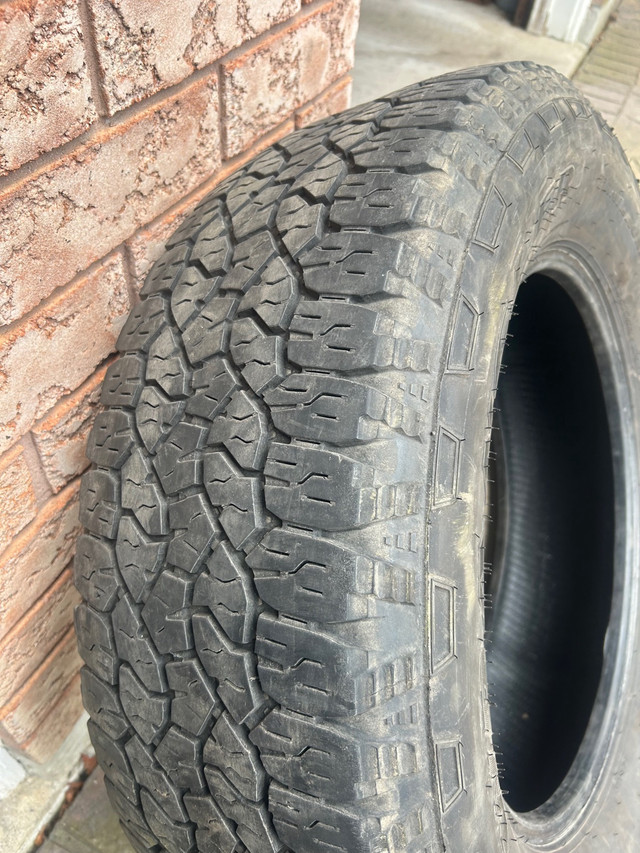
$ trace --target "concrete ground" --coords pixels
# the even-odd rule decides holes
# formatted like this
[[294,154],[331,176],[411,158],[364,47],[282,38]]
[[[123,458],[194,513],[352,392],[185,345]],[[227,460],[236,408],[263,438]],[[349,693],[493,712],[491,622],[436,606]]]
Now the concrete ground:
[[[554,40],[533,36],[512,27],[495,7],[482,7],[458,0],[363,0],[361,27],[356,50],[353,104],[364,102],[415,81],[467,66],[518,59],[527,59],[551,65],[569,76],[575,75],[575,81],[614,126],[640,177],[640,0],[626,0],[595,47],[586,55],[583,47],[565,45]],[[100,770],[96,770],[85,784],[83,790],[53,830],[39,853],[131,853],[132,849],[120,829],[107,799]]]
[[40,853],[132,853],[132,848],[123,834],[116,816],[111,807],[105,791],[103,772],[97,768],[85,783],[81,792],[53,829],[46,843],[39,849]]
[[640,0],[625,0],[599,41],[589,53],[573,79],[613,127],[628,156],[636,174],[640,179]]
[[363,103],[414,82],[466,67],[512,60],[528,60],[552,66],[569,77],[576,71],[587,49],[581,45],[568,45],[551,38],[536,36],[513,26],[495,5],[481,6],[459,0],[362,0],[360,25],[356,45],[356,59],[353,77],[353,104]]

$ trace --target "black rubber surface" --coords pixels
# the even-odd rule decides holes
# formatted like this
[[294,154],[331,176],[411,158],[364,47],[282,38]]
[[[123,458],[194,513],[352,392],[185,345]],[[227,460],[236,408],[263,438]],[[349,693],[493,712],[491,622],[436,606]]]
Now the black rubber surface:
[[497,557],[499,578],[492,605],[488,666],[494,708],[491,716],[504,767],[503,786],[510,806],[522,813],[541,806],[560,785],[576,755],[588,724],[601,676],[605,635],[611,608],[615,524],[613,470],[605,404],[596,362],[583,322],[566,291],[549,279],[534,276],[521,287],[511,320],[497,397],[504,504],[497,509],[496,525],[503,524],[504,553]]
[[[208,196],[178,230],[153,268],[117,343],[122,357],[109,369],[87,453],[94,467],[83,477],[76,581],[84,599],[76,618],[91,736],[115,807],[136,850],[160,853],[493,853],[528,850],[530,835],[504,801],[492,742],[483,638],[483,514],[491,416],[504,339],[519,283],[543,256],[577,271],[590,234],[605,278],[617,283],[630,329],[640,314],[628,283],[638,258],[638,198],[628,166],[602,122],[567,81],[551,70],[519,63],[465,71],[421,84],[292,134],[257,157]],[[553,849],[600,853],[611,826],[575,823],[596,812],[586,800],[569,822],[582,846],[555,841]],[[620,764],[609,788],[624,810],[615,834],[618,853],[632,853],[636,827]],[[615,588],[630,591],[622,575]]]

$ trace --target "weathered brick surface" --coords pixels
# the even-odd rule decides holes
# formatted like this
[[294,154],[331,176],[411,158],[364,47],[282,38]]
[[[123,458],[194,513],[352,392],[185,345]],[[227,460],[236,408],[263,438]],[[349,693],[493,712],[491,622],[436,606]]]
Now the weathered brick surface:
[[71,626],[73,610],[79,602],[79,595],[73,585],[71,569],[67,568],[58,579],[38,601],[36,605],[13,627],[0,643],[0,659],[2,663],[0,670],[0,707],[5,705],[8,701],[45,659],[51,650]]
[[245,162],[253,157],[261,151],[295,129],[294,120],[288,120],[278,126],[276,130],[259,139],[257,143],[244,152],[229,165],[214,174],[212,179],[206,182],[185,200],[147,226],[139,230],[127,243],[132,263],[132,267],[137,289],[141,287],[151,266],[163,252],[165,243],[196,205],[213,190],[215,186],[235,171]]
[[[81,664],[73,629],[69,630],[41,664],[4,708],[0,709],[0,734],[4,741],[15,747],[23,747],[34,742],[40,728],[51,714],[64,692],[78,674]],[[55,744],[49,744],[46,749],[49,754],[55,752]]]
[[36,762],[42,763],[50,760],[63,743],[73,725],[77,722],[83,713],[83,709],[80,685],[80,675],[77,674],[59,696],[57,702],[48,709],[48,713],[42,724],[38,726],[30,739],[22,744],[22,753]]
[[334,81],[348,72],[352,66],[359,5],[353,0],[334,0],[309,13],[302,21],[267,39],[252,50],[223,64],[223,90],[224,118],[227,128],[227,152],[230,157],[243,150],[270,127],[287,117],[292,107],[296,108],[318,95]]
[[3,393],[0,397],[0,452],[17,436],[23,434],[63,396],[78,387],[112,351],[118,334],[129,308],[128,293],[121,254],[117,253],[109,258],[89,275],[82,277],[69,289],[64,291],[28,318],[0,337],[0,374],[4,379]]
[[359,0],[0,0],[0,738],[38,762],[50,758],[81,714],[77,655],[70,635],[72,612],[79,595],[73,589],[70,567],[79,527],[77,500],[88,432],[99,406],[99,390],[120,329],[150,266],[193,207],[239,166],[285,134],[347,106]]
[[179,94],[103,132],[95,141],[62,159],[58,164],[26,181],[0,198],[0,324],[14,321],[74,275],[105,255],[142,225],[151,220],[205,180],[220,164],[217,85],[215,78],[208,78],[189,87]]
[[34,426],[32,431],[46,477],[53,491],[57,492],[73,478],[85,470],[89,463],[85,452],[88,435],[94,418],[98,410],[101,386],[108,366],[104,365],[73,393],[63,398],[50,412]]
[[33,522],[18,535],[0,557],[0,641],[56,579],[62,572],[73,556],[75,541],[80,530],[77,505],[79,480],[70,485],[46,504]]
[[310,104],[297,111],[295,122],[297,128],[301,128],[346,109],[350,103],[352,83],[350,77],[340,81]]
[[[0,553],[5,549],[16,535],[35,517],[37,510],[36,496],[23,448],[17,445],[0,458]],[[0,605],[3,605],[1,597]]]
[[87,129],[96,116],[86,62],[77,0],[11,0],[0,5],[0,175],[73,138]]
[[275,25],[292,17],[300,9],[300,0],[225,0],[219,3],[208,0],[164,0],[160,2],[141,2],[137,0],[88,0],[95,25],[98,55],[103,75],[107,105],[111,114],[161,89],[181,81],[196,70],[205,66]]

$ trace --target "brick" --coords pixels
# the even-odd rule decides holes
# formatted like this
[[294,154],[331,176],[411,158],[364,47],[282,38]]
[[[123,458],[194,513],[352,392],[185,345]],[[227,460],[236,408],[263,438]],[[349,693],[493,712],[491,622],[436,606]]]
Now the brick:
[[0,6],[0,175],[14,169],[80,134],[87,129],[96,116],[86,62],[77,0],[13,0]]
[[294,120],[288,120],[279,126],[272,132],[259,139],[257,143],[216,174],[193,193],[165,214],[136,233],[127,243],[132,261],[132,268],[137,287],[141,287],[150,268],[162,253],[166,242],[197,204],[216,188],[215,187],[261,151],[295,129]]
[[36,604],[11,630],[0,643],[0,659],[2,663],[0,670],[0,707],[10,699],[46,658],[51,650],[71,627],[74,607],[79,603],[80,597],[73,585],[71,571],[68,567]]
[[350,78],[345,78],[332,87],[313,102],[297,111],[295,120],[297,128],[301,128],[334,114],[345,110],[349,107],[351,96],[352,82]]
[[[82,663],[77,651],[77,645],[74,630],[69,630],[23,686],[0,711],[0,735],[5,743],[18,749],[26,747],[29,756],[28,745],[33,743],[39,731],[58,703],[66,690],[78,675]],[[71,727],[79,715],[65,721],[65,726]]]
[[82,701],[80,675],[78,674],[60,696],[44,721],[36,730],[32,738],[22,745],[22,754],[40,764],[47,762],[53,757],[84,712]]
[[[23,448],[17,445],[0,458],[0,553],[4,550],[15,536],[35,517],[37,510],[36,496]],[[0,383],[2,380],[2,374],[0,370]]]
[[114,349],[116,338],[130,307],[122,256],[116,252],[89,275],[81,277],[69,288],[63,291],[29,317],[0,336],[0,376],[3,382],[0,398],[0,453],[13,440],[26,432],[64,396],[79,387]]
[[358,13],[358,0],[334,0],[323,5],[280,33],[273,35],[253,49],[233,60],[223,63],[223,115],[228,143],[227,156],[233,156],[249,146],[257,137],[284,119],[295,109],[314,98],[352,68]]
[[59,576],[72,558],[76,540],[81,528],[78,518],[77,501],[80,481],[76,481],[45,504],[34,521],[16,537],[0,559],[0,641]]
[[293,16],[300,9],[300,0],[225,0],[219,3],[208,0],[165,0],[156,3],[137,0],[88,0],[95,27],[98,53],[107,105],[111,114],[164,88],[184,80],[196,70],[210,64],[231,50]]
[[210,76],[186,88],[180,93],[100,132],[87,144],[5,193],[0,199],[0,323],[14,322],[59,287],[112,250],[138,228],[150,221],[203,182],[220,164],[217,81]]
[[99,402],[101,387],[108,365],[104,365],[73,393],[65,397],[41,420],[34,426],[32,432],[47,479],[54,492],[58,492],[72,479],[84,471],[90,465],[85,452],[89,432],[94,419],[100,408]]

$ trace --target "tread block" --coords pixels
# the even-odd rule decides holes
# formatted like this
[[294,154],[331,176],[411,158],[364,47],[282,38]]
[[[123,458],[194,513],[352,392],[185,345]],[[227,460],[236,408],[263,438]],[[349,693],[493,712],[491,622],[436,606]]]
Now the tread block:
[[255,656],[249,651],[235,647],[227,638],[211,617],[196,612],[192,619],[192,623],[197,653],[207,674],[216,680],[218,694],[236,723],[250,722],[259,715],[267,700],[260,687],[256,669]]
[[249,740],[245,729],[234,722],[226,711],[217,721],[205,745],[203,754],[205,762],[219,769],[238,792],[246,799],[256,802],[263,800],[266,790],[267,780],[257,749]]
[[172,725],[162,739],[155,750],[155,758],[171,779],[179,787],[198,793],[206,789],[206,782],[201,768],[202,750],[199,740],[188,735]]
[[380,125],[383,130],[398,129],[413,129],[429,131],[444,129],[452,129],[460,124],[459,116],[460,112],[459,105],[455,100],[444,100],[436,98],[425,102],[424,97],[421,93],[417,98],[402,98],[403,102],[390,109],[382,119]]
[[97,414],[90,432],[87,444],[86,454],[90,461],[105,468],[120,469],[128,457],[134,441],[133,420],[132,413],[118,409],[111,409]]
[[118,662],[116,656],[114,634],[110,616],[96,611],[85,603],[81,603],[75,610],[74,618],[79,654],[90,669],[96,675],[103,681],[113,684],[117,683],[118,671]]
[[240,466],[246,469],[258,470],[262,468],[266,456],[268,440],[268,424],[267,417],[263,409],[253,396],[244,391],[238,391],[231,397],[224,414],[217,417],[213,423],[209,433],[209,444],[223,444]]
[[371,105],[368,110],[364,110],[361,116],[358,116],[359,122],[355,124],[344,120],[344,116],[330,131],[328,135],[330,142],[343,152],[350,153],[352,149],[363,141],[372,137],[377,130],[377,124],[387,107],[378,102],[375,106]]
[[200,312],[186,327],[183,333],[183,340],[188,358],[192,365],[197,366],[206,359],[212,356],[222,354],[227,350],[231,332],[232,320],[235,314],[238,302],[237,298],[218,296],[208,303]]
[[364,232],[339,232],[328,235],[315,247],[300,257],[300,263],[304,270],[305,287],[321,295],[337,295],[361,297],[387,294],[412,298],[417,290],[425,292],[428,273],[428,268],[425,258],[414,249],[402,241],[392,237]]
[[180,853],[196,853],[194,838],[194,827],[189,823],[175,821],[167,811],[163,808],[159,804],[147,790],[143,789],[141,793],[141,802],[144,814],[151,830],[158,839],[164,850],[171,851],[180,851]]
[[247,167],[249,174],[264,178],[278,174],[285,163],[285,158],[282,152],[276,148],[270,147],[263,151],[250,161]]
[[115,539],[121,514],[119,503],[120,492],[118,477],[114,473],[100,470],[89,470],[82,476],[80,494],[80,521],[87,530],[108,539]]
[[337,190],[330,212],[330,219],[340,226],[378,227],[401,224],[411,224],[416,217],[425,188],[420,179],[401,173],[373,171],[369,173],[360,173],[348,175]]
[[138,522],[147,534],[154,536],[165,535],[168,531],[167,502],[149,459],[140,448],[135,448],[122,470],[122,507],[132,510]]
[[127,733],[129,726],[123,712],[117,689],[113,686],[104,682],[85,666],[81,671],[81,689],[84,707],[90,715],[94,722],[113,740],[117,740]]
[[124,596],[116,606],[113,613],[113,627],[118,654],[121,659],[129,663],[148,690],[163,693],[166,689],[163,660],[156,650],[147,634],[147,630],[128,597]]
[[221,280],[219,276],[207,277],[196,267],[191,266],[184,269],[181,274],[171,298],[171,312],[179,328],[183,331],[190,321],[197,316],[203,306],[208,303],[219,288]]
[[124,711],[129,721],[141,739],[147,744],[151,744],[164,730],[169,722],[169,711],[170,697],[165,694],[159,694],[148,690],[128,666],[124,665],[120,669],[120,679],[119,683],[120,697]]
[[292,437],[318,441],[328,441],[335,445],[348,445],[358,441],[374,440],[378,435],[380,422],[384,421],[389,401],[384,394],[359,382],[323,374],[291,373],[276,388],[266,391],[264,399],[270,408],[273,422],[277,429]]
[[256,644],[260,682],[266,693],[278,702],[294,710],[309,714],[337,716],[349,715],[363,710],[365,703],[363,693],[363,680],[353,676],[367,671],[368,655],[366,650],[348,646],[344,640],[336,639],[299,623],[280,620],[270,614],[262,614],[258,620]]
[[[287,165],[292,162],[306,166],[309,162],[313,163],[314,159],[318,159],[327,152],[327,148],[320,144],[327,136],[327,128],[324,124],[313,127],[309,127],[292,132],[278,143],[279,147],[288,152],[290,156]],[[289,177],[295,176],[299,170],[297,168]],[[288,172],[284,171],[279,178],[283,178]]]
[[395,170],[416,166],[428,165],[435,169],[439,168],[445,171],[450,157],[450,150],[445,155],[440,149],[443,145],[447,146],[447,133],[437,129],[425,130],[411,127],[383,130],[376,135],[375,140],[365,140],[351,149],[354,161],[360,167],[378,169],[389,168]]
[[257,477],[247,475],[236,468],[224,451],[209,451],[204,454],[204,484],[212,504],[221,508],[219,521],[235,548],[239,549],[245,547],[259,537],[267,523],[262,501],[261,486]]
[[190,573],[196,573],[206,558],[219,529],[207,499],[201,494],[192,494],[170,505],[169,510],[170,528],[175,531],[169,546],[167,558],[168,562]]
[[286,198],[280,205],[276,219],[276,224],[285,245],[291,255],[295,256],[316,244],[322,238],[323,226],[327,213],[326,207],[322,204],[311,204],[300,196],[294,195]]
[[[291,187],[291,193],[296,193],[300,191],[311,194],[316,200],[327,203],[331,201],[347,173],[347,164],[333,152],[327,152],[323,145],[319,150],[325,154],[314,163],[312,172],[304,171],[294,182]],[[304,159],[308,162],[308,153]]]
[[116,554],[120,572],[135,602],[145,600],[165,559],[167,548],[166,542],[151,540],[134,519],[129,517],[124,517],[120,522],[116,547]]
[[102,387],[100,400],[103,405],[114,406],[135,407],[142,390],[145,367],[144,359],[138,354],[129,354],[120,357],[108,367]]
[[231,354],[235,363],[239,365],[243,376],[254,392],[260,394],[266,389],[276,384],[286,375],[285,360],[284,356],[285,348],[284,340],[279,337],[266,335],[251,318],[241,318],[234,323],[230,341]]
[[[272,177],[265,177],[264,179],[256,181],[255,177],[250,174],[240,174],[229,179],[226,185],[226,207],[232,217],[243,207],[248,204],[251,198],[273,182]],[[217,186],[216,191],[220,192],[223,185]]]
[[191,253],[190,260],[200,262],[210,276],[221,275],[228,269],[232,255],[232,245],[225,221],[218,212],[211,221],[198,232],[195,245]]
[[328,369],[343,371],[391,367],[421,371],[428,371],[430,347],[429,342],[412,339],[409,329],[376,310],[358,304],[327,301],[300,301],[290,324],[291,335],[287,348],[289,358],[301,367]]
[[151,267],[141,291],[141,295],[145,296],[165,292],[171,292],[182,269],[188,258],[190,251],[190,245],[182,244],[174,247],[165,252]]
[[422,499],[424,488],[420,482],[406,482],[377,486],[374,468],[334,451],[276,442],[271,442],[265,469],[265,500],[268,509],[282,519],[311,528],[321,527],[326,530],[347,530],[379,520],[416,514]]
[[235,832],[233,823],[226,819],[224,815],[215,802],[210,796],[195,796],[187,793],[184,798],[184,802],[191,820],[198,827],[195,834],[197,846],[199,853],[240,853],[246,849]]
[[169,687],[174,694],[171,704],[171,721],[185,731],[197,737],[201,736],[208,727],[211,718],[220,715],[221,704],[212,685],[197,660],[189,659],[182,661],[171,661],[166,666],[166,674]]
[[159,842],[150,832],[149,835],[154,840],[151,844],[143,834],[136,827],[130,824],[121,822],[121,827],[122,831],[134,850],[143,851],[146,853],[157,853]]
[[264,492],[267,508],[283,520],[301,524],[313,528],[322,528],[328,530],[342,530],[369,523],[376,518],[376,492],[373,469],[334,451],[284,444],[273,442],[270,446],[265,468],[266,483]]
[[179,342],[176,332],[169,325],[160,334],[151,345],[149,349],[146,372],[147,382],[156,382],[168,397],[182,397],[188,395],[190,386],[191,370]]
[[205,446],[207,432],[205,428],[191,423],[180,422],[174,428],[163,445],[158,452],[153,462],[165,492],[171,496],[190,486],[196,485],[202,482],[202,463],[201,456],[197,451]]
[[221,203],[218,194],[220,184],[218,187],[197,204],[191,213],[186,217],[178,228],[165,242],[165,246],[169,249],[183,242],[193,243],[197,237],[198,233],[205,227],[218,215]]
[[123,352],[147,351],[164,326],[166,321],[165,311],[166,305],[164,297],[155,295],[146,298],[134,306],[119,335],[116,345],[118,351]]
[[290,271],[281,257],[275,257],[261,274],[258,282],[253,285],[246,293],[240,302],[239,311],[253,310],[272,330],[286,330],[296,307],[298,290],[296,278]]
[[194,393],[188,401],[186,408],[187,413],[193,414],[212,420],[221,412],[223,412],[234,391],[242,386],[226,360],[222,358],[213,358],[194,373],[193,382]]
[[193,641],[190,628],[190,608],[193,583],[165,569],[156,582],[142,610],[141,614],[156,647],[161,654],[177,654],[193,647]]
[[231,641],[235,643],[246,644],[252,640],[258,613],[257,598],[250,573],[245,569],[239,556],[227,542],[223,541],[217,546],[208,562],[208,572],[202,572],[196,581],[193,598],[193,605],[208,607]]
[[352,814],[342,807],[337,807],[274,782],[269,787],[269,809],[272,815],[275,828],[282,841],[292,850],[304,850],[310,853],[372,853],[379,848],[374,846],[369,840],[379,835],[379,820],[372,818],[364,818],[359,814]]
[[332,803],[352,803],[361,797],[358,790],[363,781],[371,779],[375,773],[373,763],[374,757],[368,750],[366,744],[321,721],[296,715],[283,709],[273,709],[252,732],[250,737],[260,750],[262,762],[268,774],[281,783],[303,793],[323,798]]
[[108,797],[125,830],[131,832],[137,844],[142,846],[143,850],[153,850],[159,842],[151,832],[145,819],[139,808],[130,801],[109,781],[106,777],[104,781]]
[[[273,227],[279,200],[287,191],[287,187],[277,183],[267,186],[251,197],[247,204],[232,217],[234,234],[238,241],[246,242],[251,234],[259,241],[263,238],[270,235],[268,229]],[[240,258],[249,256],[243,249],[241,255],[234,254],[234,273]],[[254,245],[258,245],[258,241]]]
[[[151,748],[144,744],[138,736],[133,736],[124,747],[136,780],[140,786],[154,793],[154,798],[161,802],[163,810],[172,821],[188,821],[188,816],[184,807],[180,790],[173,782],[157,761]],[[154,834],[157,834],[150,821]]]
[[269,813],[265,805],[243,800],[221,771],[208,764],[205,768],[205,774],[211,793],[225,816],[236,824],[236,832],[250,853],[279,853],[283,850],[283,846],[274,831]]
[[170,401],[157,387],[146,387],[142,392],[135,411],[137,429],[148,452],[153,454],[180,419],[185,408],[185,401]]
[[87,724],[88,731],[99,763],[106,777],[121,794],[135,805],[138,801],[138,787],[134,778],[128,758],[122,743],[114,740],[95,724],[94,720],[89,720]]
[[87,534],[82,534],[77,541],[74,563],[74,583],[84,600],[98,611],[106,611],[111,610],[116,601],[120,584],[117,574],[116,555],[111,544],[106,541]]
[[297,618],[321,623],[353,620],[366,618],[370,608],[365,594],[374,590],[374,564],[372,560],[337,544],[282,528],[275,528],[266,534],[261,541],[248,555],[246,561],[254,573],[254,582],[261,599],[280,613]]

